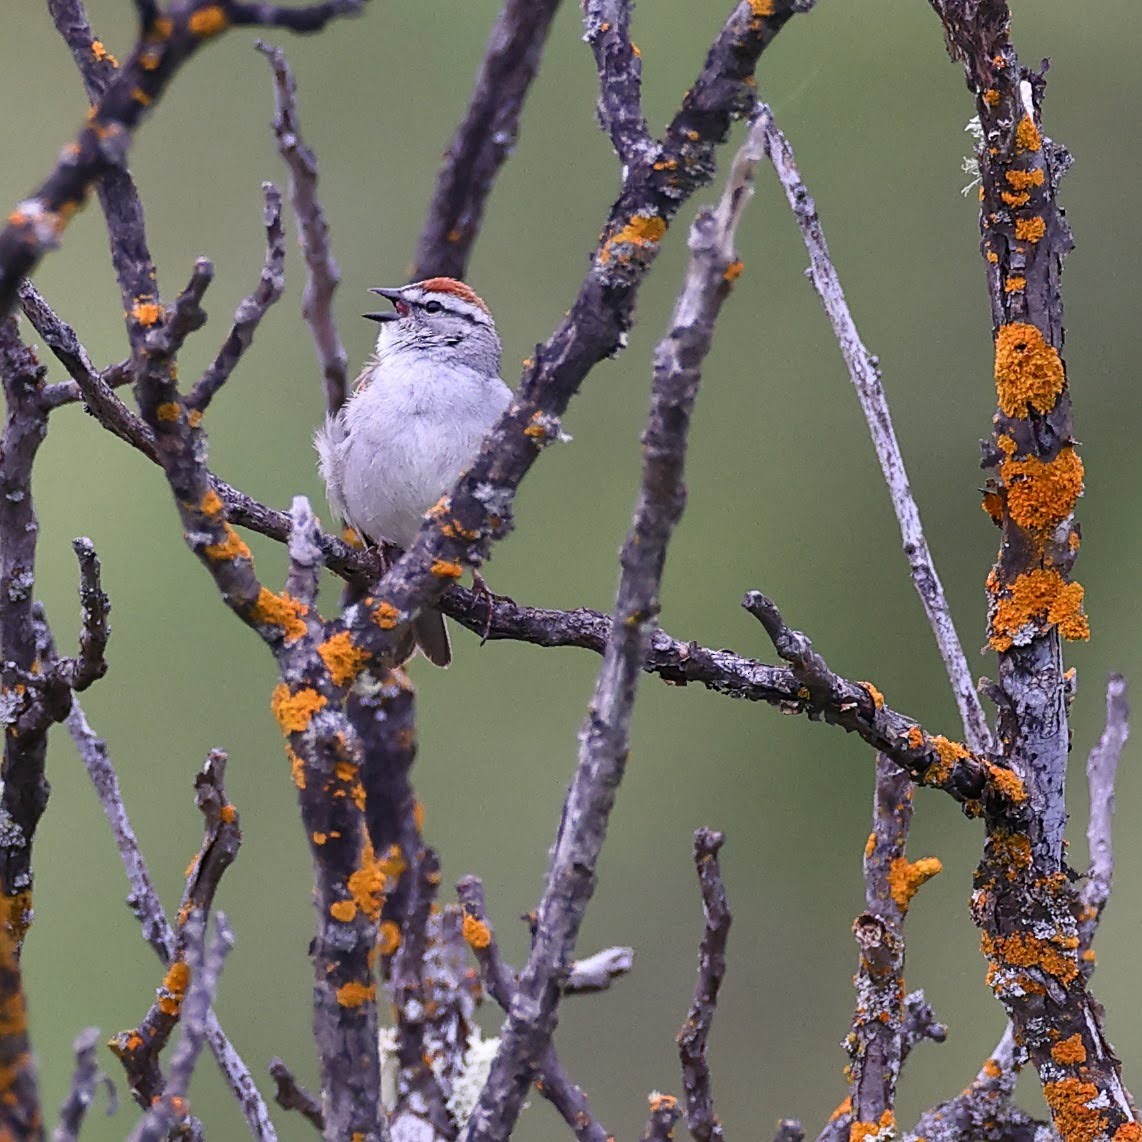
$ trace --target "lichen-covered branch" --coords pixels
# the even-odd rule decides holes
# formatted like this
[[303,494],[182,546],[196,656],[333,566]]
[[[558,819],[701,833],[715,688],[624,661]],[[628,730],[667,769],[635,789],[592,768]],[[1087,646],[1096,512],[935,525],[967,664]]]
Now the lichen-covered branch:
[[464,115],[446,151],[418,242],[412,281],[439,275],[463,278],[482,222],[484,209],[496,176],[516,144],[523,106],[538,69],[551,24],[560,0],[506,0],[492,28]]
[[879,366],[861,340],[827,247],[814,202],[798,171],[793,150],[773,119],[770,108],[762,106],[760,113],[766,123],[766,149],[801,231],[810,259],[808,274],[832,326],[871,435],[880,466],[891,497],[912,576],[942,658],[963,723],[964,740],[976,754],[993,750],[992,737],[922,526],[882,384]]
[[1073,245],[1070,231],[1058,202],[1058,189],[1071,157],[1043,131],[1041,112],[1046,77],[1020,64],[1011,40],[1007,0],[930,0],[942,22],[951,52],[963,64],[984,137],[977,154],[981,179],[980,223],[994,335],[996,408],[993,439],[984,447],[984,466],[992,472],[983,503],[1002,533],[999,555],[987,581],[989,645],[999,654],[999,735],[1007,762],[1023,782],[1026,798],[988,811],[986,851],[974,877],[973,912],[989,963],[988,978],[1039,1074],[1056,1128],[1066,1137],[1080,1127],[1089,1142],[1112,1138],[1120,1128],[1138,1131],[1118,1060],[1104,1034],[1101,1008],[1089,993],[1079,957],[1078,898],[1066,870],[1063,835],[1066,820],[1065,781],[1069,744],[1067,679],[1060,640],[1089,636],[1081,586],[1070,577],[1081,539],[1073,512],[1083,484],[1083,465],[1075,450],[1071,401],[1063,359],[1062,261]]
[[699,950],[698,975],[690,1008],[677,1037],[686,1101],[686,1121],[694,1142],[722,1142],[724,1135],[721,1123],[714,1109],[707,1046],[726,965],[726,947],[732,920],[717,856],[725,840],[724,834],[707,829],[699,829],[694,836],[694,857],[702,896],[705,927]]

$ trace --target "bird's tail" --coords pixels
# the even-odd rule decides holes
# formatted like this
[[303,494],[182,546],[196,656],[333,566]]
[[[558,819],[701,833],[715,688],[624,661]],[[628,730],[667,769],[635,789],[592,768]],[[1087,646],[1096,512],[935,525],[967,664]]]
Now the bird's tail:
[[438,667],[447,667],[452,659],[450,643],[443,615],[435,609],[427,609],[414,620],[413,628],[417,645],[431,662]]

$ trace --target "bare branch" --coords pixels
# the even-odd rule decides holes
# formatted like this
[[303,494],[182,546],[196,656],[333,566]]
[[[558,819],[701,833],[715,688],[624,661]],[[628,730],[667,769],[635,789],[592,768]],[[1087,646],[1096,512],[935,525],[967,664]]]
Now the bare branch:
[[111,608],[109,599],[102,588],[100,562],[90,538],[82,537],[74,540],[72,545],[79,561],[80,573],[80,592],[82,615],[78,657],[74,659],[60,659],[54,667],[62,681],[74,691],[81,692],[105,675],[108,667],[105,656],[109,634],[108,615]]
[[912,577],[940,651],[963,724],[964,740],[976,754],[994,750],[993,740],[923,529],[891,417],[878,363],[865,347],[854,322],[827,247],[814,202],[801,177],[791,146],[776,124],[768,107],[762,106],[760,114],[765,123],[766,153],[772,162],[802,234],[810,259],[808,274],[829,319],[872,436],[874,447],[893,503]]
[[69,1092],[61,1107],[59,1123],[53,1133],[51,1142],[77,1142],[83,1122],[100,1086],[107,1091],[107,1116],[114,1116],[118,1110],[117,1092],[113,1082],[98,1066],[97,1051],[101,1037],[98,1027],[88,1027],[73,1040],[73,1049],[76,1059]]
[[1087,835],[1090,864],[1089,874],[1080,891],[1083,912],[1080,917],[1079,932],[1081,955],[1086,975],[1093,969],[1093,957],[1088,955],[1101,914],[1109,898],[1113,881],[1112,825],[1115,806],[1115,786],[1119,760],[1129,735],[1129,710],[1126,678],[1120,674],[1110,674],[1106,694],[1106,722],[1099,740],[1089,753],[1086,768],[1090,807]]
[[634,965],[634,949],[626,946],[615,946],[600,950],[592,955],[572,962],[563,991],[564,995],[587,994],[608,990],[614,981],[630,973]]
[[267,244],[266,256],[257,286],[238,306],[230,332],[214,360],[195,385],[187,397],[187,408],[204,411],[229,377],[252,342],[259,324],[272,305],[280,298],[285,286],[285,246],[281,218],[281,194],[272,183],[266,182],[262,184],[264,198],[264,222]]
[[677,1037],[686,1099],[686,1119],[690,1133],[696,1142],[720,1142],[724,1137],[721,1123],[714,1110],[710,1072],[706,1054],[708,1041],[726,965],[726,945],[732,921],[717,855],[725,840],[724,834],[701,828],[694,835],[694,857],[702,894],[705,928],[699,950],[698,975],[689,1012]]
[[275,1100],[283,1109],[297,1111],[320,1132],[324,1132],[324,1120],[319,1101],[297,1082],[293,1074],[281,1059],[276,1057],[270,1062],[269,1071],[276,1083]]
[[505,0],[486,47],[464,115],[446,151],[418,242],[412,280],[442,275],[463,279],[494,179],[516,144],[523,105],[539,67],[540,59],[559,0]]
[[290,173],[290,200],[295,216],[299,241],[307,267],[307,276],[302,299],[302,314],[309,327],[323,378],[326,412],[333,413],[341,407],[348,393],[347,353],[341,340],[332,311],[332,298],[340,282],[340,269],[333,255],[327,220],[317,195],[318,171],[316,155],[302,139],[297,109],[296,84],[283,51],[259,40],[257,47],[268,59],[273,73],[275,90],[275,112],[273,128],[279,151]]

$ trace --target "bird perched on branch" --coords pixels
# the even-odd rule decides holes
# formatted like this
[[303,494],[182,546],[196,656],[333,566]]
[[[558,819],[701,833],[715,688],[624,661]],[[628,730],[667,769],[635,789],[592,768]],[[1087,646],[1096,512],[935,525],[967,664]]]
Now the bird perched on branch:
[[[436,277],[397,288],[377,288],[370,290],[391,301],[394,309],[363,315],[381,325],[374,354],[365,365],[345,406],[328,417],[314,437],[321,471],[333,511],[370,542],[387,542],[403,549],[411,545],[425,513],[474,461],[483,439],[511,401],[511,392],[500,377],[501,345],[489,308],[470,287],[452,278]],[[451,661],[451,648],[441,613],[428,609],[413,622],[416,643],[434,664],[445,667]]]

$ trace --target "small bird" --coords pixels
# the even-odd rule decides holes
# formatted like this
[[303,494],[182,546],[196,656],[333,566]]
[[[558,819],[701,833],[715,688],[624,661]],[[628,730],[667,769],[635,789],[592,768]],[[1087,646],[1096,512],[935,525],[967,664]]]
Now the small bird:
[[[362,315],[381,324],[375,351],[360,373],[351,396],[339,412],[329,415],[314,437],[321,471],[332,511],[368,540],[406,549],[413,541],[426,512],[474,461],[484,437],[508,406],[512,393],[500,377],[501,343],[489,308],[469,286],[450,277],[436,277],[396,288],[375,288],[370,291],[391,301],[394,309]],[[452,650],[441,613],[428,609],[413,622],[416,643],[436,666],[448,666]]]

